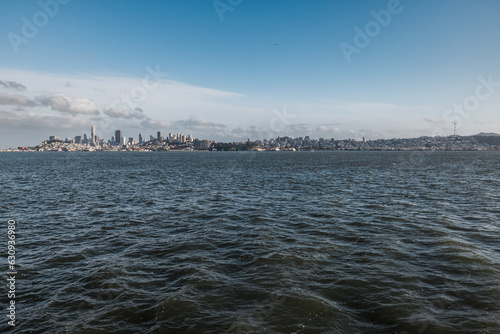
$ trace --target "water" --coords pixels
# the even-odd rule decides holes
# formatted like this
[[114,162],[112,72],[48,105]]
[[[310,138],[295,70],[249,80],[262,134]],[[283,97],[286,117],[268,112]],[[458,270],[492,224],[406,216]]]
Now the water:
[[[492,152],[186,152],[46,153],[0,153],[2,244],[6,244],[8,218],[17,220],[16,333],[500,333],[500,191],[500,152]],[[3,311],[0,330],[8,330],[7,311]],[[2,310],[7,306],[6,289],[2,294]],[[8,272],[4,261],[0,271]]]

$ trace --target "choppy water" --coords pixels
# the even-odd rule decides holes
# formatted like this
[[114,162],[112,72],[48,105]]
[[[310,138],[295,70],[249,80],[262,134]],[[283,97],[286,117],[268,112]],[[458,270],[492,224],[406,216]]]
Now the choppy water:
[[[0,153],[2,245],[7,243],[7,219],[15,219],[18,225],[16,333],[500,333],[500,152],[446,152],[424,153],[396,152],[259,152],[73,153]],[[6,310],[1,315],[0,330],[8,330]],[[7,307],[6,287],[1,304]],[[7,272],[6,262],[0,266],[1,273]]]

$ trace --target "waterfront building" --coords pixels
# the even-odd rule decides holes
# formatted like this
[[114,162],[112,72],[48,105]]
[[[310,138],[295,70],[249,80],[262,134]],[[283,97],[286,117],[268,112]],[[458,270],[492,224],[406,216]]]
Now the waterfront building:
[[211,142],[210,140],[200,140],[196,138],[193,141],[193,143],[194,149],[199,150],[207,150],[210,148]]
[[142,133],[139,133],[139,142],[140,144],[143,143],[143,137]]

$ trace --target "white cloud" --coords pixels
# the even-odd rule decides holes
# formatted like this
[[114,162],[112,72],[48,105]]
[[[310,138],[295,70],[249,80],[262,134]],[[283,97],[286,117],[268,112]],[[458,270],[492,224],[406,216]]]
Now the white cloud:
[[179,126],[178,127],[193,131],[208,131],[221,132],[225,130],[226,126],[226,125],[219,123],[215,123],[210,121],[199,119],[194,118],[190,118],[190,119],[182,121],[178,121],[175,123]]
[[146,118],[145,114],[143,113],[142,109],[138,108],[134,108],[136,109],[132,111],[121,109],[116,109],[108,107],[105,107],[102,111],[103,113],[112,118],[134,119],[142,119]]
[[[0,129],[7,130],[17,129],[21,128],[26,131],[50,131],[50,133],[55,133],[56,131],[67,130],[75,130],[77,135],[82,128],[89,128],[91,123],[85,119],[74,117],[69,118],[61,115],[42,114],[34,112],[18,112],[4,109],[0,109]],[[40,141],[45,138],[40,138],[39,143]]]
[[149,118],[145,118],[140,124],[140,127],[153,130],[154,130],[166,129],[171,128],[176,126],[174,124],[170,122],[154,120]]
[[98,115],[99,111],[95,105],[91,100],[87,98],[77,97],[73,97],[62,94],[54,94],[50,96],[38,96],[34,99],[42,105],[51,107],[53,111],[54,110],[74,115],[79,114],[94,115]]

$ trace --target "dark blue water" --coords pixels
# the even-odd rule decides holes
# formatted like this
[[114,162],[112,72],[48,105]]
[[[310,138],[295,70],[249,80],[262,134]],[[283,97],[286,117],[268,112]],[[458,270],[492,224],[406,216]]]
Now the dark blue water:
[[[2,245],[7,245],[7,220],[16,219],[17,228],[16,333],[500,333],[500,152],[252,152],[76,153],[41,153],[0,153]],[[4,310],[0,330],[12,331]],[[6,287],[2,295],[2,310],[8,306]],[[8,271],[6,260],[0,267],[2,274]]]

